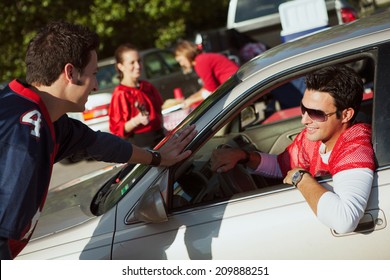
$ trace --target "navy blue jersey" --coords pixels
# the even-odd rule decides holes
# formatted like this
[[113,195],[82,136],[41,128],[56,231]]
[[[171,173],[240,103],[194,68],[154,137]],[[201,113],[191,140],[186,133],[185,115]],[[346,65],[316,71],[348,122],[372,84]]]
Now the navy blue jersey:
[[[70,118],[65,115],[53,123],[43,102],[37,94],[19,81],[15,80],[0,92],[0,236],[12,240],[22,241],[22,245],[15,245],[19,249],[11,248],[14,256],[22,249],[31,235],[43,206],[48,191],[53,165],[57,161],[70,155],[77,153],[87,154],[97,159],[112,162],[125,162],[130,158],[132,151],[131,144],[108,133],[96,132],[80,122]],[[12,241],[10,245],[19,243]]]

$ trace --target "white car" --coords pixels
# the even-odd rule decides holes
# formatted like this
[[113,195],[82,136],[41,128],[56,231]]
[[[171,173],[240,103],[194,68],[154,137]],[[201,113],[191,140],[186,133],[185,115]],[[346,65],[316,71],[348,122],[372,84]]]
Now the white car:
[[[186,148],[194,151],[190,158],[170,168],[156,168],[138,164],[133,170],[125,166],[123,170],[113,169],[101,175],[65,189],[50,193],[33,238],[17,259],[249,259],[390,259],[390,228],[387,222],[390,216],[390,82],[390,13],[384,13],[330,29],[305,38],[278,46],[264,53],[241,67],[237,73],[199,106],[176,129],[195,123],[198,134]],[[211,171],[209,162],[212,150],[221,145],[227,144],[256,149],[273,154],[279,154],[302,129],[301,116],[292,109],[276,112],[278,121],[266,121],[258,104],[271,100],[268,96],[272,90],[309,72],[331,64],[346,64],[359,70],[367,89],[361,111],[361,120],[373,124],[372,138],[377,164],[372,191],[365,214],[354,232],[343,234],[328,228],[317,219],[298,189],[277,180],[251,175],[239,165],[229,173],[218,174]],[[317,178],[321,184],[333,184],[331,176]],[[118,173],[109,180],[112,173]]]

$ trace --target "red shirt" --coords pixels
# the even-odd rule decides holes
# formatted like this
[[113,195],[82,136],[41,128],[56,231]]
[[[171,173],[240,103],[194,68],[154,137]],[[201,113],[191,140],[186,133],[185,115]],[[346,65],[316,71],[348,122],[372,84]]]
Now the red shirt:
[[321,141],[310,141],[306,136],[306,128],[301,132],[287,148],[285,151],[278,156],[278,161],[283,175],[285,176],[289,170],[296,167],[300,167],[309,171],[314,176],[322,176],[328,174],[333,175],[341,171],[356,168],[368,168],[375,171],[374,151],[371,141],[371,128],[369,125],[360,123],[352,126],[342,133],[338,139],[331,153],[328,164],[323,163],[319,151]]
[[[130,87],[122,85],[118,85],[114,90],[110,104],[109,117],[109,126],[112,133],[118,136],[127,138],[133,134],[138,134],[146,132],[155,131],[161,129],[163,125],[163,120],[161,112],[161,107],[163,103],[163,100],[160,94],[157,90],[151,83],[144,81],[140,81],[140,85],[139,88]],[[137,115],[140,111],[137,107],[142,106],[144,106],[145,110],[149,112],[150,121],[148,125],[140,125],[134,129],[131,133],[124,133],[124,126],[126,122]]]
[[211,92],[215,90],[238,70],[239,66],[225,56],[221,54],[213,53],[202,53],[197,55],[195,59],[195,64],[194,68],[196,72],[203,82],[203,87],[207,90]]

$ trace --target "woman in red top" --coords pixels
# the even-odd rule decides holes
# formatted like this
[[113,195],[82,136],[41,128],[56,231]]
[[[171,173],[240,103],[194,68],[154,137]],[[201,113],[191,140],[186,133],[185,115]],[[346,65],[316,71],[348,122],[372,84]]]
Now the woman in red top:
[[183,41],[178,43],[175,49],[175,58],[183,69],[185,73],[192,72],[192,67],[203,82],[203,87],[197,92],[193,94],[184,101],[185,108],[193,104],[197,104],[202,101],[207,97],[229,78],[238,70],[239,66],[222,54],[212,53],[202,53],[195,43],[187,41]]
[[141,63],[138,50],[132,44],[123,44],[117,48],[115,53],[116,61],[116,67],[119,77],[120,83],[114,90],[110,104],[109,117],[110,131],[116,135],[127,139],[134,144],[143,147],[152,148],[164,137],[163,120],[161,109],[163,102],[161,95],[153,85],[147,81],[139,80],[141,73]]

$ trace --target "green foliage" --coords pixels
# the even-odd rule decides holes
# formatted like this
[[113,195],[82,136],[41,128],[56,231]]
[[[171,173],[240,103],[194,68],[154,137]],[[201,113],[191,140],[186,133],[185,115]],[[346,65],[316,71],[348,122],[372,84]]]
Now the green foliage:
[[130,42],[142,49],[152,47],[167,47],[172,45],[180,38],[191,38],[195,31],[211,29],[225,26],[226,22],[227,9],[229,0],[89,0],[75,1],[53,0],[1,0],[0,5],[0,16],[1,20],[0,29],[1,38],[0,43],[0,82],[10,80],[16,77],[23,77],[25,69],[24,64],[24,56],[29,41],[41,27],[53,20],[63,20],[86,25],[97,32],[101,38],[101,44],[99,52],[99,58],[112,56],[116,47],[121,43]]

